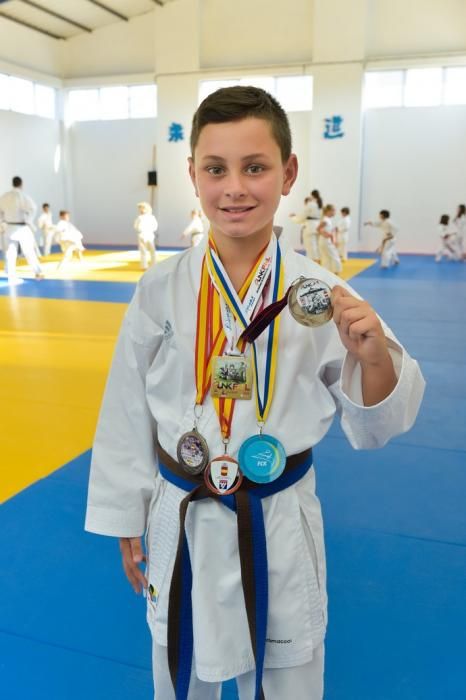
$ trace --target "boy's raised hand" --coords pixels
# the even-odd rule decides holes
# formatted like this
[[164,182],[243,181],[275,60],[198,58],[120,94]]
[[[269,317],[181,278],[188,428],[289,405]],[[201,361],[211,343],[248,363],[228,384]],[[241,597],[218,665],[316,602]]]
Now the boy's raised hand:
[[381,323],[376,313],[368,303],[353,296],[343,286],[337,285],[332,290],[333,317],[343,344],[350,353],[359,361],[362,371],[362,395],[365,406],[373,406],[384,400],[393,390],[397,383],[397,378]]
[[135,538],[120,538],[119,543],[122,556],[122,563],[126,575],[135,592],[140,593],[143,588],[147,590],[148,583],[144,575],[138,566],[147,560],[143,552],[142,545],[140,536]]

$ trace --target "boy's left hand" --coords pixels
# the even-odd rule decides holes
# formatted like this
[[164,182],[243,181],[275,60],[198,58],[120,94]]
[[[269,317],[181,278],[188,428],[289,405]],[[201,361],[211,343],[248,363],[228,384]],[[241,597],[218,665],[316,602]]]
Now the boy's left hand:
[[387,360],[391,361],[384,332],[380,321],[376,313],[369,303],[352,296],[349,291],[337,284],[332,290],[333,319],[336,325],[343,344],[349,352],[357,358],[362,366],[386,366]]

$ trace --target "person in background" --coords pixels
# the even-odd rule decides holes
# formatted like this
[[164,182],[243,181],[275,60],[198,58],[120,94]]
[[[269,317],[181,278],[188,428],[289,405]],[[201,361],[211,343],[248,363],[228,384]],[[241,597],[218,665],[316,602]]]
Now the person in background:
[[75,255],[81,263],[83,258],[82,254],[85,249],[83,245],[83,234],[70,222],[70,213],[66,210],[59,211],[59,220],[56,226],[56,230],[63,256],[57,267],[59,269]]
[[42,212],[38,219],[37,224],[42,233],[43,251],[44,256],[50,255],[52,245],[57,236],[57,232],[52,220],[52,213],[50,209],[50,205],[47,203],[42,204]]
[[140,254],[140,261],[141,267],[144,271],[150,266],[154,265],[156,261],[156,250],[155,246],[156,234],[158,223],[152,212],[152,208],[150,204],[146,202],[139,202],[137,205],[139,213],[133,224],[138,236],[138,243]]
[[458,252],[461,258],[465,260],[466,253],[465,249],[466,237],[466,205],[464,204],[458,205],[457,213],[453,221],[456,228],[457,234],[457,242]]
[[461,255],[458,243],[458,237],[456,228],[450,226],[450,216],[445,214],[441,216],[438,227],[438,231],[440,238],[441,244],[436,254],[435,259],[436,262],[440,262],[444,257],[450,260],[460,260],[462,256]]
[[342,262],[346,262],[348,258],[348,243],[351,224],[350,209],[347,207],[343,207],[340,212],[341,216],[337,226],[336,237],[336,245]]
[[0,197],[0,227],[2,231],[2,242],[5,259],[5,268],[10,284],[18,281],[16,265],[18,253],[20,249],[24,255],[28,264],[33,269],[36,279],[43,279],[44,276],[36,250],[36,243],[33,231],[35,227],[33,221],[37,207],[32,198],[23,192],[23,183],[21,177],[15,176],[12,180],[13,189]]
[[323,210],[323,217],[317,228],[317,233],[319,237],[320,264],[327,269],[335,274],[339,274],[342,270],[342,265],[338,251],[335,245],[336,228],[333,218],[335,215],[335,207],[331,204],[327,204]]
[[190,245],[191,247],[195,247],[200,244],[204,237],[204,226],[202,220],[202,210],[193,209],[191,212],[191,220],[187,227],[183,230],[182,236],[189,239]]
[[393,222],[390,217],[390,212],[385,209],[379,212],[379,221],[376,222],[368,221],[363,224],[366,226],[373,226],[381,229],[382,235],[382,241],[376,252],[380,254],[380,267],[384,269],[399,264],[399,258],[396,249],[396,244],[395,235],[398,231],[398,227]]

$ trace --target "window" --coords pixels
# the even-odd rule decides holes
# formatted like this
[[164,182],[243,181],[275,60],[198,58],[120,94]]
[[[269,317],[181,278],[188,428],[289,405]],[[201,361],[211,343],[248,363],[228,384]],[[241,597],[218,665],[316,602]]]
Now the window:
[[444,102],[449,105],[460,104],[466,104],[466,67],[454,67],[445,69],[445,83]]
[[416,106],[433,106],[441,104],[442,98],[442,78],[443,68],[423,68],[421,69],[411,69],[406,71],[406,76],[404,102],[405,106],[411,107]]
[[129,98],[130,118],[144,118],[155,117],[157,114],[157,94],[155,85],[140,85],[129,87]]
[[364,108],[370,108],[391,107],[402,106],[403,86],[403,71],[385,71],[381,72],[368,72],[365,77],[364,96]]
[[0,73],[0,109],[6,110],[10,110],[10,89],[9,76]]
[[104,120],[121,119],[127,119],[129,115],[128,92],[128,87],[119,86],[117,87],[106,87],[100,89],[100,118]]
[[34,114],[34,86],[32,82],[24,79],[10,76],[9,80],[10,88],[10,108],[11,110],[27,114]]
[[55,89],[44,85],[36,84],[35,86],[35,113],[39,116],[54,119],[55,117]]
[[312,108],[312,90],[313,84],[311,76],[286,76],[282,77],[266,76],[244,76],[246,77],[235,79],[201,81],[199,85],[199,103],[209,95],[218,89],[238,85],[251,85],[262,88],[277,98],[285,110],[289,112],[298,111],[310,111]]
[[82,90],[72,90],[69,94],[68,109],[71,117],[70,121],[83,121],[96,120],[100,118],[99,103],[99,89],[84,89]]

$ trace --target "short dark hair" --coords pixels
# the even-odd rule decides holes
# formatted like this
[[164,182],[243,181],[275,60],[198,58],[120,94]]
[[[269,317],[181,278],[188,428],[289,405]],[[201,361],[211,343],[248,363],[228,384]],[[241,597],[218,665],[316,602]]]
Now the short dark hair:
[[441,216],[440,221],[439,223],[442,225],[448,225],[449,223],[449,219],[450,219],[449,215],[445,214]]
[[350,210],[349,207],[344,207],[341,209],[341,213],[345,214],[343,215],[348,215],[350,214]]
[[43,203],[42,205],[42,209],[43,208],[47,207],[48,208],[50,207],[49,203]]
[[210,123],[222,123],[241,120],[250,117],[266,120],[271,126],[273,136],[280,149],[283,163],[287,161],[291,155],[292,145],[291,131],[286,113],[278,101],[271,95],[262,89],[251,86],[234,86],[219,89],[204,99],[193,116],[190,144],[193,157],[202,129]]
[[384,209],[379,212],[381,216],[385,219],[388,219],[390,217],[390,213],[389,210]]
[[70,213],[69,212],[68,210],[60,210],[59,212],[59,216],[62,217]]
[[12,183],[13,187],[21,187],[23,183],[21,177],[17,176],[14,176],[12,179]]

